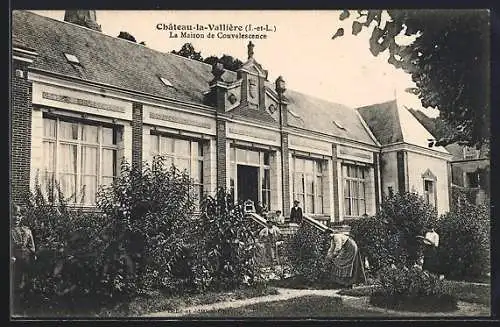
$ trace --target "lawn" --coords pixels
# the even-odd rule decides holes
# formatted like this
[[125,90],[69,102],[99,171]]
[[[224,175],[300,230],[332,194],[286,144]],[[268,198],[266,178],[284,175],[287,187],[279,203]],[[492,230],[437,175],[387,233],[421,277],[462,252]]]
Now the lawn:
[[383,317],[384,313],[358,309],[343,305],[341,299],[336,297],[322,296],[305,296],[282,301],[259,303],[242,307],[217,310],[192,314],[185,317],[200,317],[216,317],[221,318],[234,317],[243,318],[248,317],[275,318],[307,318],[312,317],[317,318],[321,318],[366,317]]
[[[450,292],[453,295],[460,301],[480,304],[490,306],[491,300],[491,294],[490,285],[484,285],[472,284],[467,282],[463,282],[447,280],[445,282],[445,286]],[[342,290],[338,293],[342,295],[359,296],[369,296],[374,289],[374,287],[364,287],[360,288],[356,288],[351,290]]]
[[224,301],[250,298],[261,296],[278,294],[277,289],[270,287],[257,287],[255,288],[245,288],[236,290],[229,292],[209,292],[202,294],[197,294],[177,296],[171,296],[156,292],[147,296],[141,296],[129,299],[125,299],[115,300],[114,303],[99,301],[90,297],[86,299],[81,298],[74,301],[63,301],[49,305],[39,305],[35,308],[28,310],[26,316],[33,317],[98,317],[102,318],[119,317],[129,317],[140,316],[146,313],[160,311],[174,311],[179,308],[195,305],[209,304]]

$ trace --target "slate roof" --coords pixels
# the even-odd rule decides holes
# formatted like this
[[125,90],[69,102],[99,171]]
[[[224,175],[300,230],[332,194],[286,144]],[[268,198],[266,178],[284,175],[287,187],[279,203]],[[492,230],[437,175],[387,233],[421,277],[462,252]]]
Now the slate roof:
[[[165,53],[122,39],[114,37],[77,25],[45,17],[26,11],[12,11],[12,36],[13,44],[20,44],[35,49],[39,55],[31,66],[35,69],[42,70],[95,83],[104,84],[159,97],[199,104],[203,104],[204,93],[209,89],[208,84],[213,78],[210,65],[169,53]],[[312,130],[361,142],[372,145],[376,145],[363,125],[359,116],[355,109],[323,100],[288,89],[285,94],[289,102],[289,110],[288,121],[291,126]],[[270,115],[254,116],[258,112],[242,109],[231,112],[232,115],[261,121],[274,122]],[[226,70],[222,77],[225,82],[235,81],[237,77],[235,72]],[[63,53],[74,54],[82,65],[70,64]],[[166,87],[160,80],[160,76],[169,80],[174,87]]]
[[432,135],[415,117],[405,106],[399,104],[396,100],[386,102],[357,108],[358,111],[363,118],[378,141],[383,145],[387,145],[400,142],[425,147],[438,152],[444,153],[448,153],[443,146],[428,148],[428,139],[435,139]]

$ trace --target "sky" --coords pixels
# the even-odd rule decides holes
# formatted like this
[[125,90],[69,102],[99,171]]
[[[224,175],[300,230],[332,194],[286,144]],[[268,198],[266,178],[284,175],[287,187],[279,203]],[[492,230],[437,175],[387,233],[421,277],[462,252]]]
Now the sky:
[[[388,53],[383,53],[376,57],[371,54],[368,40],[371,32],[366,29],[356,36],[351,35],[351,20],[339,21],[339,11],[314,10],[300,11],[219,11],[120,11],[96,10],[96,16],[103,33],[115,37],[122,31],[126,31],[135,37],[138,43],[144,41],[147,47],[164,52],[180,49],[184,43],[190,42],[204,56],[228,54],[245,62],[247,58],[247,49],[248,39],[190,38],[171,38],[169,31],[156,29],[158,23],[184,25],[200,24],[269,25],[273,31],[267,33],[267,38],[254,40],[254,59],[270,72],[268,78],[271,82],[281,75],[286,82],[287,88],[352,107],[357,107],[397,99],[400,104],[421,110],[429,116],[434,117],[438,115],[438,111],[433,109],[424,109],[416,96],[403,92],[406,88],[415,86],[409,75],[387,63]],[[64,11],[32,11],[42,15],[60,20],[64,19]],[[332,41],[332,37],[340,26],[345,28],[345,35]],[[411,42],[411,39],[399,39],[403,42]]]

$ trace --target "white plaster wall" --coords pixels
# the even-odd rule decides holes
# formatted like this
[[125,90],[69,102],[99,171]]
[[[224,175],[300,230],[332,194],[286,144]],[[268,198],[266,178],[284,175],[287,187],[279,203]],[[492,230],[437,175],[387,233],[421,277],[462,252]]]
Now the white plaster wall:
[[447,169],[448,163],[446,160],[428,156],[426,155],[416,153],[408,152],[408,166],[409,188],[410,191],[415,191],[420,194],[423,194],[423,182],[422,175],[429,169],[437,178],[436,184],[437,200],[437,206],[438,214],[443,214],[449,210],[449,195],[448,174]]
[[381,173],[381,178],[382,194],[387,197],[388,194],[388,188],[392,186],[394,193],[398,193],[398,180],[397,159],[397,155],[395,151],[393,152],[382,153],[381,158],[381,163],[380,161],[381,167],[380,171]]

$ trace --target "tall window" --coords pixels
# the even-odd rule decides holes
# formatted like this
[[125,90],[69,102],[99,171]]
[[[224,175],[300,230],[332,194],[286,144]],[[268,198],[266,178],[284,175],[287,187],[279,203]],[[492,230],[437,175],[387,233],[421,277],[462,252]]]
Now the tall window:
[[115,127],[104,125],[84,123],[78,121],[64,120],[57,118],[43,118],[44,131],[43,146],[43,166],[42,183],[46,185],[52,181],[57,180],[65,197],[72,196],[72,201],[89,205],[95,204],[95,197],[98,185],[111,184],[117,173],[117,145],[121,140],[121,130]]
[[324,161],[299,158],[295,157],[293,167],[293,197],[301,202],[303,206],[304,212],[318,214],[324,213],[323,196],[323,170]]
[[344,215],[350,217],[359,217],[366,213],[366,203],[365,190],[366,182],[365,178],[366,174],[364,167],[355,165],[343,165],[342,168],[344,179],[344,188],[343,192],[344,196]]
[[157,134],[151,134],[151,155],[154,156],[160,155],[165,157],[165,164],[169,165],[173,165],[178,169],[182,171],[186,171],[193,181],[195,195],[200,202],[202,200],[203,192],[203,145],[201,141],[195,141],[191,140],[174,138],[169,136]]
[[424,179],[424,196],[426,203],[436,206],[436,201],[435,182],[432,180]]

